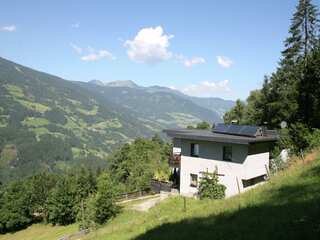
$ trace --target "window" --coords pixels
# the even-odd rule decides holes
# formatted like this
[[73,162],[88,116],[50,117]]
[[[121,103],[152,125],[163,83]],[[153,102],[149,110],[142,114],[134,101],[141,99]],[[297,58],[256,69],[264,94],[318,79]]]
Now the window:
[[244,188],[246,188],[254,185],[261,182],[266,181],[267,176],[265,175],[261,175],[263,176],[260,176],[253,178],[245,180],[246,179],[242,179],[242,183]]
[[198,185],[198,175],[196,174],[190,174],[190,186],[193,187],[197,187]]
[[224,146],[223,149],[223,160],[226,161],[232,161],[232,147],[230,146]]
[[198,157],[199,155],[199,144],[192,143],[191,146],[191,154],[190,155],[194,157]]

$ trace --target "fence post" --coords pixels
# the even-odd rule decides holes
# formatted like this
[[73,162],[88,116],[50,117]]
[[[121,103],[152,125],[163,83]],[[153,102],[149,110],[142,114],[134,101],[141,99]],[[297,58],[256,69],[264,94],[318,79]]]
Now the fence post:
[[236,177],[236,179],[238,191],[239,195],[241,192],[239,182],[238,177]]
[[239,182],[238,177],[236,177],[237,184],[239,195],[239,206],[238,207],[240,211],[241,205],[241,198],[240,194],[241,192]]
[[266,172],[269,179],[270,179],[270,173],[268,168],[266,164],[265,163]]

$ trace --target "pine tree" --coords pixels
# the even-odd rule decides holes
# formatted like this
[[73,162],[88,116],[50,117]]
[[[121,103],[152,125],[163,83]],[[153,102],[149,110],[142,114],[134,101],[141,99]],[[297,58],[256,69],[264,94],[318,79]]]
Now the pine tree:
[[27,182],[28,184],[28,193],[29,191],[31,205],[30,206],[31,213],[43,218],[46,218],[47,216],[46,202],[48,198],[50,190],[53,189],[57,181],[57,176],[53,174],[47,172],[43,172],[29,178]]
[[310,54],[309,53],[308,59],[304,68],[304,72],[303,77],[299,82],[298,88],[299,90],[299,100],[298,98],[299,106],[299,121],[306,124],[310,128],[320,128],[320,66],[320,46]]
[[300,0],[298,5],[291,21],[291,25],[289,31],[290,35],[285,41],[285,49],[282,53],[283,57],[282,64],[287,66],[295,63],[302,58],[305,59],[312,49],[314,49],[318,42],[319,36],[319,28],[318,11],[315,5],[311,4],[311,0]]
[[228,124],[229,124],[234,121],[235,121],[239,124],[241,124],[245,123],[245,113],[246,107],[245,103],[238,99],[236,102],[235,106],[228,112],[224,115],[224,122]]

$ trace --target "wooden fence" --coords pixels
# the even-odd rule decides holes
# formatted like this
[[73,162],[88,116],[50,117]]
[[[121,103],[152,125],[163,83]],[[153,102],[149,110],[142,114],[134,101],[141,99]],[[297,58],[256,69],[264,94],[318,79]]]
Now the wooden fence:
[[134,199],[145,196],[149,195],[154,194],[151,190],[152,189],[144,189],[146,190],[137,191],[126,193],[120,194],[116,196],[117,201],[121,201]]
[[160,191],[171,192],[171,188],[172,190],[173,183],[169,182],[161,181],[153,179],[152,178],[150,185],[151,188],[153,192],[159,193],[162,192]]
[[172,187],[172,183],[170,182],[161,181],[153,179],[152,179],[150,183],[150,187],[143,190],[125,193],[120,194],[116,196],[117,201],[131,200],[134,199],[145,196],[160,193],[161,191],[170,192],[171,192]]

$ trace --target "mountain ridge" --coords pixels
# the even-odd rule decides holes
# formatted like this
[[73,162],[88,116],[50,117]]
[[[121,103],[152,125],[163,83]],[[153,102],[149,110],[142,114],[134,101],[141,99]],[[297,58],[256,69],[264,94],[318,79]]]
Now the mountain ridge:
[[184,93],[176,89],[172,89],[168,87],[156,85],[146,86],[141,86],[137,84],[131,80],[118,80],[109,82],[105,82],[98,80],[92,80],[88,82],[99,86],[121,87],[136,88],[143,89],[149,93],[162,92],[171,93],[190,100],[201,107],[205,108],[211,111],[216,111],[222,119],[224,114],[227,110],[231,108],[235,105],[235,101],[231,100],[226,100],[222,98],[216,97],[198,97],[184,94]]
[[145,88],[120,86],[116,87],[100,86],[96,84],[66,80],[59,77],[32,69],[0,57],[0,181],[4,181],[30,175],[34,173],[45,169],[56,172],[65,171],[77,165],[82,165],[92,168],[105,167],[108,163],[107,158],[110,153],[121,145],[139,137],[150,137],[166,128],[175,127],[183,127],[204,120],[211,122],[222,121],[217,113],[208,109],[201,107],[190,100],[173,93],[160,91],[148,92]]

